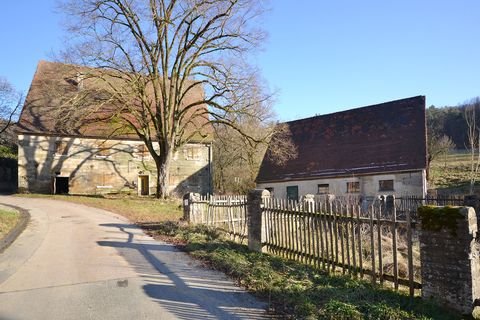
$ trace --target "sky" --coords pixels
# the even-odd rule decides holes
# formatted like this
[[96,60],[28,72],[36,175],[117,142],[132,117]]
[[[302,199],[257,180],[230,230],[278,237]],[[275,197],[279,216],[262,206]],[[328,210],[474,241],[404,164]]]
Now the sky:
[[[453,106],[480,95],[480,18],[480,0],[404,0],[400,1],[346,0],[331,1],[315,0],[271,0],[271,8],[263,20],[263,26],[270,36],[253,58],[269,88],[276,93],[275,111],[281,122],[419,95],[426,95],[427,106]],[[0,13],[0,75],[8,80],[18,89],[26,93],[39,60],[52,60],[52,53],[62,49],[64,34],[61,24],[63,17],[55,10],[55,0],[18,0],[14,1],[2,1]]]

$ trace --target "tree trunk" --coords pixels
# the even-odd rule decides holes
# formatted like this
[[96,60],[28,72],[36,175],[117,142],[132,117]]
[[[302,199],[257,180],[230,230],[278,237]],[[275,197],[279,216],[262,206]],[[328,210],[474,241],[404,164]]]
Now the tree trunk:
[[171,161],[171,151],[169,150],[160,155],[160,157],[155,161],[157,170],[156,189],[156,193],[155,195],[157,199],[166,199],[169,195],[168,189],[169,173]]

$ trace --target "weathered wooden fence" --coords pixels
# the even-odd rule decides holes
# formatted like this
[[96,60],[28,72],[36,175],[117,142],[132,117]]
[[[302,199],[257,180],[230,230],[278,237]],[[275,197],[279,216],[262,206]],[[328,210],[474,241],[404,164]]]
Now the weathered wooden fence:
[[265,199],[263,210],[265,218],[265,244],[268,251],[286,258],[317,266],[328,271],[339,271],[362,277],[369,275],[373,282],[379,282],[390,281],[396,290],[401,285],[408,286],[413,294],[414,290],[421,287],[418,270],[414,267],[414,251],[419,252],[418,243],[413,244],[413,230],[416,224],[411,221],[411,211],[406,211],[406,220],[398,220],[392,196],[390,201],[391,205],[387,205],[386,199],[372,203],[366,211],[362,209],[360,205],[344,203],[335,201],[323,202],[312,201],[300,203],[276,199]]
[[189,209],[191,213],[189,220],[190,222],[203,224],[216,227],[230,234],[233,238],[242,242],[245,240],[248,232],[247,225],[246,196],[241,195],[231,196],[201,196],[197,195],[191,201]]
[[[303,201],[297,202],[271,198],[264,198],[261,205],[262,227],[261,245],[265,251],[293,260],[313,265],[328,271],[338,271],[363,278],[368,276],[372,282],[389,283],[397,290],[400,286],[408,286],[411,295],[421,287],[420,264],[420,251],[417,229],[417,207],[424,205],[461,205],[464,200],[458,197],[439,197],[431,198],[407,197],[395,198],[391,196],[372,199],[366,205],[365,201],[350,199],[324,197],[324,201],[319,201],[313,196],[305,196]],[[238,241],[244,241],[248,235],[248,223],[247,200],[246,196],[218,196],[202,197],[198,196],[190,198],[189,221],[219,227]]]

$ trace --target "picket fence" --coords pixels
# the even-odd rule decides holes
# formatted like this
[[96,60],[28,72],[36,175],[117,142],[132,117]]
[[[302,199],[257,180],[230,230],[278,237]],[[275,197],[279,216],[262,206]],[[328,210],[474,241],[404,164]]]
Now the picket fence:
[[[359,200],[338,198],[333,200],[317,201],[312,199],[300,202],[271,198],[264,199],[262,205],[262,218],[264,222],[263,245],[268,252],[293,260],[312,265],[330,272],[338,271],[362,278],[369,277],[372,282],[389,283],[395,289],[404,286],[408,287],[411,296],[421,287],[418,237],[416,227],[416,214],[418,206],[427,204],[442,205],[462,205],[463,199],[459,197],[437,197],[433,198],[403,197],[396,199],[389,197],[381,199],[375,199],[366,204]],[[225,231],[236,241],[245,242],[248,236],[247,203],[247,196],[211,196],[202,197],[191,203],[196,213],[191,222],[214,226]]]
[[229,234],[233,239],[238,241],[241,243],[245,242],[248,234],[247,213],[246,205],[247,203],[247,197],[243,195],[236,195],[232,196],[201,196],[191,205],[196,206],[194,210],[198,213],[192,216],[192,222],[213,226]]

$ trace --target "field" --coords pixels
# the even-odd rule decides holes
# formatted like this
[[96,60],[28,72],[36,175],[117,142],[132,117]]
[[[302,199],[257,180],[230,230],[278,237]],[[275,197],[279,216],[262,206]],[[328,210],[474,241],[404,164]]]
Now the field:
[[[463,194],[469,192],[470,173],[471,171],[470,166],[471,160],[470,155],[467,151],[461,150],[457,150],[445,155],[439,156],[439,158],[432,162],[430,171],[429,182],[429,188],[433,190],[433,188],[446,191],[450,191],[453,193]],[[479,188],[480,184],[477,183],[476,188],[477,190]]]

